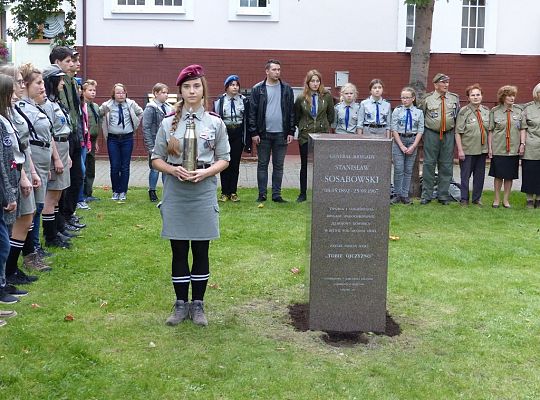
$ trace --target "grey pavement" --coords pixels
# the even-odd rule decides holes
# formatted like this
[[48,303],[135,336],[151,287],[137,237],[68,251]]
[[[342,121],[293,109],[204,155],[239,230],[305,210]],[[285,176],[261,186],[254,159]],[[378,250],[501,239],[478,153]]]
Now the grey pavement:
[[[300,155],[286,155],[282,188],[299,188],[299,181],[300,159]],[[133,187],[147,187],[148,183],[148,163],[146,159],[133,159],[131,163],[130,179],[129,185]],[[239,187],[257,188],[257,162],[252,160],[243,160],[240,166]],[[96,162],[96,171],[95,186],[110,186],[109,167],[109,163],[108,159],[98,159]],[[487,190],[493,190],[493,178],[488,176],[487,168],[484,188]],[[459,166],[454,164],[454,170],[453,177],[455,181],[459,182]],[[513,190],[521,188],[521,177],[513,182]],[[269,185],[271,185],[271,173],[272,169],[270,164],[269,173]],[[308,166],[308,177],[312,170]],[[158,185],[162,185],[160,179]]]

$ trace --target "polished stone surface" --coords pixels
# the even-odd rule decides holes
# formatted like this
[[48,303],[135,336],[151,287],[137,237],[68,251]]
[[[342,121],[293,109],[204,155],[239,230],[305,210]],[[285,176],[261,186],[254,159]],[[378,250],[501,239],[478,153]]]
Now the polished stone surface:
[[313,159],[311,227],[310,248],[310,316],[309,321],[310,329],[343,332],[366,331],[385,332],[389,225],[389,204],[391,165],[391,140],[361,139],[354,135],[340,135],[318,134],[312,136],[311,146]]

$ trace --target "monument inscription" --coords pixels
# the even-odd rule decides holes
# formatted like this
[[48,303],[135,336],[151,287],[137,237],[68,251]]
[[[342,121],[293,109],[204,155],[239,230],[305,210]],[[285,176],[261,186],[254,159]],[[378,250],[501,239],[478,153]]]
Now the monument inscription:
[[361,139],[354,135],[315,134],[310,136],[313,163],[310,256],[310,329],[343,332],[370,331],[381,332],[385,331],[389,214],[390,177],[391,165],[391,141],[384,139],[379,140]]

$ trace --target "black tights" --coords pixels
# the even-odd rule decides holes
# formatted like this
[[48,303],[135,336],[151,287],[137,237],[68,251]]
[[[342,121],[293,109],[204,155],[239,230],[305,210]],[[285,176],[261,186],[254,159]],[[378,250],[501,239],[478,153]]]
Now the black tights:
[[[177,299],[186,302],[188,301],[189,284],[191,280],[192,292],[192,300],[203,300],[209,276],[209,241],[170,240],[172,253],[172,280]],[[189,268],[188,259],[190,244],[193,257],[191,272]]]

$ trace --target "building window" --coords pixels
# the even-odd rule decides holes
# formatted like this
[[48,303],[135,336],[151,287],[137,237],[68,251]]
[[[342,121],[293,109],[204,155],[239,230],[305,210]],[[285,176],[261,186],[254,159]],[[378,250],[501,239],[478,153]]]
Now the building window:
[[64,13],[60,13],[58,14],[50,15],[47,17],[43,26],[43,38],[48,39],[52,39],[63,33],[64,33],[64,29],[65,19]]
[[463,0],[462,15],[461,42],[461,49],[483,49],[485,46],[485,33],[486,11],[486,0]]
[[415,20],[415,9],[416,9],[415,5],[408,4],[406,12],[406,27],[405,48],[411,48],[414,42]]
[[181,14],[185,13],[184,0],[113,0],[112,9],[110,10],[114,13],[179,13]]
[[229,21],[258,21],[277,22],[279,19],[279,0],[229,0]]
[[241,15],[271,15],[271,10],[269,6],[271,0],[239,0],[239,5],[237,13]]

